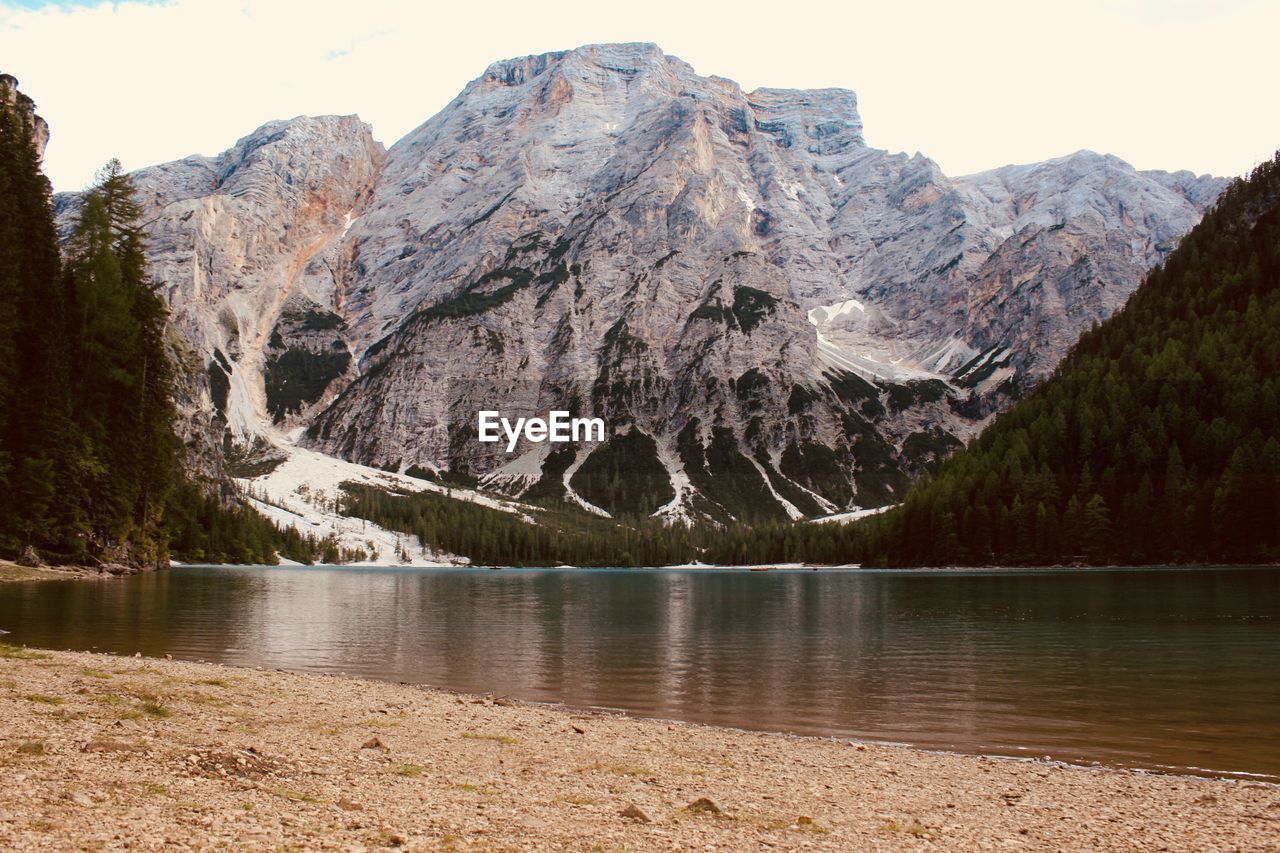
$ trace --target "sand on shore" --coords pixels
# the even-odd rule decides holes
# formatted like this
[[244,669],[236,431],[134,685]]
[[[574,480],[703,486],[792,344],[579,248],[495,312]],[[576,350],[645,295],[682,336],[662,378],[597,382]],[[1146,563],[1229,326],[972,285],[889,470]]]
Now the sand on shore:
[[1280,849],[1280,787],[1262,783],[1169,776],[937,753],[640,719],[379,683],[176,661],[25,649],[0,646],[0,755],[5,783],[0,789],[0,849],[294,846],[309,849],[411,848],[666,849],[676,848],[969,849],[1011,846],[1060,849]]

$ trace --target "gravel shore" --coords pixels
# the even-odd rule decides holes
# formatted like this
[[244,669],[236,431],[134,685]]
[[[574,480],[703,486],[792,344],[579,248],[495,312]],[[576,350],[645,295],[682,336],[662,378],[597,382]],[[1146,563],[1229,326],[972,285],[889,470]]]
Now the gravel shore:
[[817,848],[821,849],[988,848],[1175,850],[1280,849],[1280,787],[1257,783],[1180,777],[936,753],[629,718],[372,682],[174,661],[0,647],[0,755],[5,783],[0,790],[0,849],[302,848],[693,849]]

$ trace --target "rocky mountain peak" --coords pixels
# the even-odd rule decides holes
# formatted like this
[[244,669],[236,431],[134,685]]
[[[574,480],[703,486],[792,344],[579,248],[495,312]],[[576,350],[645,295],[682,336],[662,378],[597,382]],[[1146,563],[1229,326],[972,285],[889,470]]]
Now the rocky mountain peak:
[[586,45],[570,50],[551,52],[497,61],[491,64],[479,80],[508,86],[521,85],[549,70],[571,75],[611,73],[631,77],[669,65],[689,66],[675,58],[667,56],[655,43],[603,43]]
[[747,95],[748,102],[755,113],[758,128],[770,132],[787,145],[802,139],[812,154],[835,154],[854,146],[865,146],[862,121],[858,112],[857,97],[853,91],[836,88],[805,90],[759,88]]

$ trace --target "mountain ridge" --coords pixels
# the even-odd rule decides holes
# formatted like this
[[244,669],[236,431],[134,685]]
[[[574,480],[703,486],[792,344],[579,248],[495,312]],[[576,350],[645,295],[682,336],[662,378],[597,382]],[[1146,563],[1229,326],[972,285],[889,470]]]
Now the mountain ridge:
[[[518,415],[574,406],[607,416],[618,438],[635,429],[655,442],[620,442],[605,454],[644,453],[636,467],[661,466],[678,497],[666,517],[773,518],[894,502],[912,479],[978,430],[992,412],[1049,371],[1084,327],[1118,309],[1141,276],[1194,223],[1220,179],[1138,171],[1117,158],[1087,153],[951,179],[931,160],[867,148],[853,91],[742,89],[730,80],[704,76],[652,45],[599,45],[493,63],[442,110],[383,153],[357,119],[294,119],[252,133],[261,167],[233,187],[208,183],[199,157],[138,172],[139,185],[154,188],[150,225],[154,274],[168,289],[176,323],[202,367],[188,370],[187,437],[202,436],[212,459],[225,428],[235,444],[251,446],[282,429],[305,425],[307,446],[369,465],[486,477],[494,487],[582,505],[584,452],[570,460],[524,446],[521,463],[471,440],[476,409],[506,407]],[[305,190],[292,185],[293,172],[304,165],[317,177]],[[165,202],[170,186],[193,195]]]
[[967,448],[943,464],[936,478],[912,491],[903,505],[869,524],[864,545],[869,560],[896,565],[991,564],[1037,565],[1070,562],[1141,564],[1185,562],[1272,563],[1280,556],[1280,349],[1274,333],[1280,320],[1280,158],[1280,153],[1233,183],[1163,265],[1153,269],[1121,312],[1085,334],[1048,380],[1009,410]]

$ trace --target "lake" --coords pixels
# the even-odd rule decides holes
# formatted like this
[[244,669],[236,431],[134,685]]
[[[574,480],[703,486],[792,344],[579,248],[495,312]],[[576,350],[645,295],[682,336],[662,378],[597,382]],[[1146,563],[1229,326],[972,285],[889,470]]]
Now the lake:
[[31,582],[0,585],[0,624],[6,641],[36,646],[208,660],[230,664],[349,675],[753,729],[907,743],[929,748],[1196,772],[1251,775],[1280,781],[1280,571],[1264,569],[1029,570],[1025,571],[425,570],[304,567],[184,567],[104,582]]

